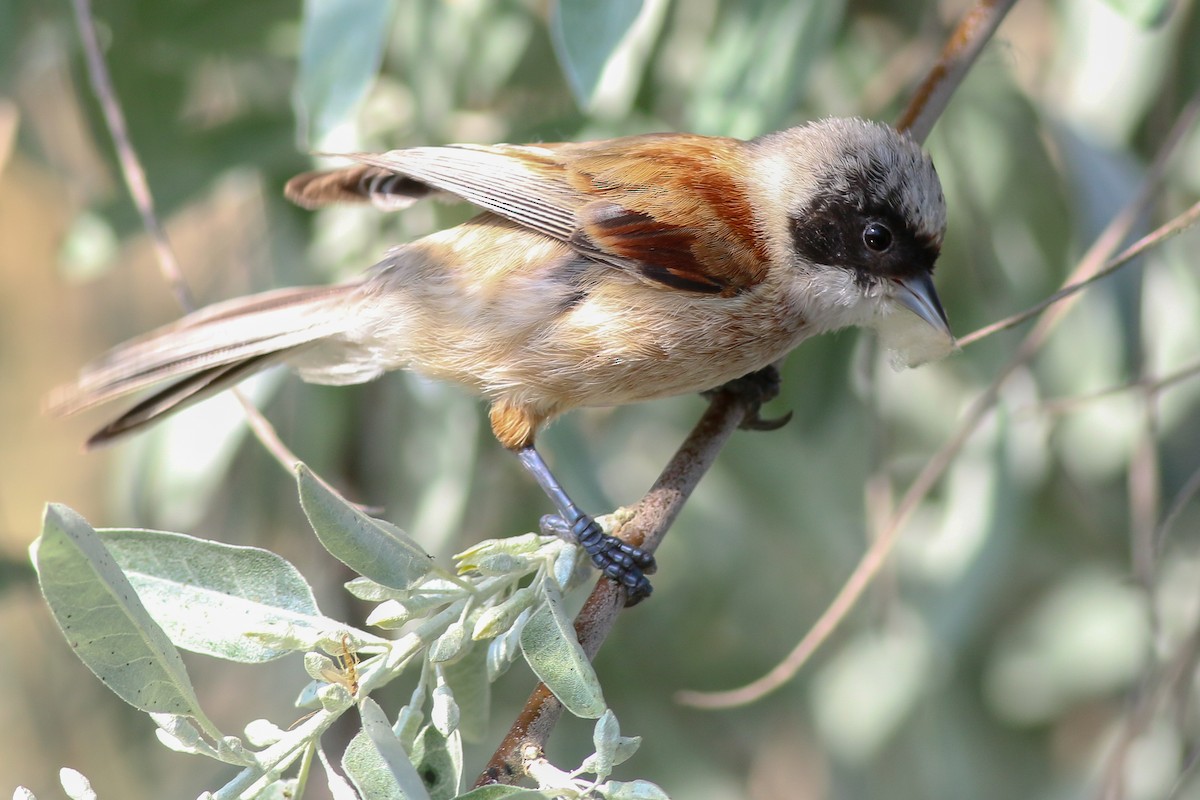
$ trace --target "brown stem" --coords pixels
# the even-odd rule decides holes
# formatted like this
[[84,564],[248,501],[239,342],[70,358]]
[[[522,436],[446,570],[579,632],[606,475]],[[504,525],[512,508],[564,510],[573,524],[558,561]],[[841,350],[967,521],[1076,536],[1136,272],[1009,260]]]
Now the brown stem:
[[963,80],[985,45],[990,40],[1016,0],[980,0],[977,4],[964,15],[948,40],[938,60],[915,91],[907,108],[895,125],[898,130],[907,131],[917,142],[923,142],[946,107],[951,96]]

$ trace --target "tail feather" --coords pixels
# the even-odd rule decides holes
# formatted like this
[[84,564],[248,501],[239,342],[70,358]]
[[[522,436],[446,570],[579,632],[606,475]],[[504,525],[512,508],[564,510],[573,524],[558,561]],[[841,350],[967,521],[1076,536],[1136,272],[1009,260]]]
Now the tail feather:
[[304,287],[279,290],[224,302],[195,312],[174,323],[119,346],[84,369],[75,383],[57,388],[48,398],[47,410],[56,416],[75,413],[173,379],[179,380],[135,406],[89,440],[89,446],[101,444],[228,387],[257,371],[346,330],[355,315],[345,313],[344,298],[357,287],[352,284],[330,287]]
[[174,413],[232,387],[245,378],[279,360],[287,351],[278,354],[259,356],[229,365],[209,368],[175,383],[141,401],[92,435],[85,444],[86,449],[94,449],[108,444],[116,439],[150,426],[165,416]]
[[285,196],[295,204],[311,210],[339,203],[371,203],[382,210],[395,211],[405,209],[422,199],[443,193],[425,183],[384,168],[367,165],[357,165],[351,167],[303,173],[289,180],[284,189]]

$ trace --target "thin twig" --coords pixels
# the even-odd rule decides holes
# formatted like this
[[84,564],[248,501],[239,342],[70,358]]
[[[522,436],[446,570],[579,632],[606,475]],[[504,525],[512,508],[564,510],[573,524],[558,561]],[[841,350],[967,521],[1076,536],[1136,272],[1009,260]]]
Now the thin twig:
[[1085,394],[1048,400],[1041,404],[1036,410],[1049,415],[1060,415],[1070,413],[1085,404],[1117,395],[1135,389],[1160,393],[1173,386],[1200,375],[1200,359],[1165,376],[1151,380],[1140,378]]
[[1014,327],[1040,314],[1046,309],[1119,270],[1147,251],[1200,222],[1200,201],[1134,243],[1108,262],[1097,272],[1083,279],[1066,285],[1028,309],[986,326],[956,340],[961,349],[991,335]]
[[[195,311],[196,303],[155,209],[155,204],[140,160],[130,138],[125,117],[101,51],[90,6],[90,0],[73,0],[73,8],[87,62],[89,78],[110,134],[124,181],[141,218],[144,227],[153,245],[161,274],[185,312]],[[271,424],[240,389],[234,388],[233,393],[241,404],[255,436],[280,464],[290,471],[299,460],[281,440]]]
[[1200,467],[1189,478],[1179,491],[1164,517],[1156,534],[1156,549],[1160,554],[1165,547],[1166,541],[1179,518],[1187,506],[1200,492]]
[[[1074,295],[1045,309],[1035,326],[1021,343],[1010,360],[969,408],[955,433],[929,460],[905,493],[887,525],[868,549],[835,598],[793,650],[763,677],[736,689],[718,692],[683,691],[676,694],[678,702],[701,708],[725,708],[753,702],[778,688],[789,680],[849,614],[886,561],[904,525],[911,514],[939,481],[946,470],[998,400],[1001,388],[1010,376],[1038,352],[1058,323],[1073,306],[1078,297]],[[1193,124],[1200,107],[1199,92],[1183,110],[1152,163],[1136,197],[1113,219],[1087,252],[1063,285],[1069,285],[1085,280],[1103,268],[1108,258],[1128,235],[1153,199],[1163,176],[1167,162]]]

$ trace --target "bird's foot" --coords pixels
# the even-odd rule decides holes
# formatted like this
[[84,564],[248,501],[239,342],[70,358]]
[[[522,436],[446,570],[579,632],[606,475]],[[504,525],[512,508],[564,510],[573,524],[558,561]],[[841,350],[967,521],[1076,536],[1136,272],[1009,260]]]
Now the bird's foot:
[[781,428],[791,420],[793,415],[791,411],[777,418],[765,419],[760,415],[762,405],[777,397],[781,387],[781,378],[778,368],[772,364],[766,367],[729,382],[715,389],[703,392],[702,396],[709,397],[717,392],[725,391],[741,396],[750,405],[739,426],[744,429],[762,431],[772,431]]
[[589,556],[595,566],[605,575],[627,589],[627,605],[634,605],[651,595],[652,587],[646,575],[656,571],[656,561],[651,553],[604,532],[598,523],[590,516],[581,513],[571,524],[558,515],[547,515],[541,518],[541,527],[543,531],[580,545]]

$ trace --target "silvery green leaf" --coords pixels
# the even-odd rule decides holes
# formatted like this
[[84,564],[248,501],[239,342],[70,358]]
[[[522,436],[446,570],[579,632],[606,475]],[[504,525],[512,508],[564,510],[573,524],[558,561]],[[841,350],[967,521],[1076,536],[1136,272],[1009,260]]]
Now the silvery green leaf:
[[404,532],[389,522],[372,518],[360,511],[319,481],[307,467],[301,464],[296,471],[301,505],[322,545],[336,558],[358,573],[384,586],[396,589],[406,589],[429,574],[434,565],[431,557]]
[[71,800],[97,800],[97,796],[86,777],[82,773],[70,768],[61,768],[59,774],[59,778],[64,791]]
[[365,800],[409,800],[389,770],[369,736],[363,731],[359,731],[348,744],[342,758],[342,770],[357,790],[359,796]]
[[425,727],[416,738],[412,751],[412,760],[419,774],[425,779],[431,800],[450,800],[459,794],[462,770],[461,736],[456,732],[444,737],[432,724]]
[[450,663],[462,657],[470,646],[470,640],[467,634],[466,627],[462,621],[454,621],[446,630],[430,647],[428,656],[430,661],[434,663]]
[[183,534],[154,531],[109,529],[97,532],[138,593],[139,598],[175,644],[191,651],[250,664],[272,660],[304,647],[324,631],[337,624],[321,615],[308,583],[294,566],[274,553],[262,549],[215,542]]
[[409,703],[400,709],[396,722],[393,726],[393,731],[400,740],[406,751],[411,752],[424,720],[423,708],[429,692],[428,685],[428,680],[431,670],[424,669],[419,680],[411,695]]
[[545,587],[545,604],[531,616],[520,636],[521,648],[530,667],[571,713],[584,718],[598,718],[606,707],[599,681],[591,664],[578,641],[574,628],[563,607],[561,595],[552,583],[546,582]]
[[244,731],[246,738],[253,746],[261,748],[274,744],[284,737],[286,732],[273,722],[265,719],[256,719],[246,725]]
[[520,640],[521,634],[526,624],[533,613],[533,608],[526,608],[517,618],[510,630],[503,634],[494,638],[488,647],[487,664],[489,681],[494,681],[508,669],[520,651]]
[[223,736],[218,740],[217,757],[224,762],[241,766],[257,766],[255,755],[247,751],[239,738],[232,736]]
[[381,602],[391,599],[398,599],[397,595],[402,593],[384,586],[364,577],[359,576],[347,582],[343,585],[349,593],[359,599],[370,602]]
[[294,703],[297,708],[312,709],[320,704],[319,692],[327,684],[321,680],[312,680],[302,688]]
[[496,553],[479,558],[473,568],[475,572],[485,576],[495,576],[515,574],[519,575],[531,569],[531,563],[529,559],[504,553]]
[[530,606],[536,600],[536,595],[532,587],[524,587],[517,590],[509,597],[500,603],[483,610],[476,620],[472,634],[472,639],[476,641],[496,636],[512,627],[518,616]]
[[536,533],[528,533],[519,535],[496,539],[485,540],[455,555],[454,560],[459,563],[460,570],[473,568],[478,564],[479,560],[492,555],[503,554],[514,556],[520,556],[534,553],[548,541],[556,541],[555,537],[549,537]]
[[254,794],[254,800],[291,800],[295,799],[298,782],[296,778],[284,778],[286,779],[275,780]]
[[54,617],[78,656],[115,694],[141,710],[186,715],[197,719],[205,729],[217,735],[215,727],[203,715],[179,653],[140,602],[136,592],[94,530],[81,516],[64,505],[52,504],[46,508],[42,533],[31,546],[31,557],[37,570],[39,583]]
[[572,584],[572,580],[578,569],[581,549],[577,545],[564,543],[555,559],[552,571],[553,578],[560,588],[565,590]]
[[439,671],[452,691],[459,710],[459,721],[457,727],[465,741],[481,741],[487,734],[491,695],[491,685],[488,679],[488,653],[485,647],[472,647],[469,653],[452,664],[444,665]]
[[327,683],[317,690],[317,696],[322,706],[325,710],[335,714],[342,712],[353,703],[353,699],[346,687],[336,683]]
[[1170,0],[1107,0],[1107,4],[1128,20],[1145,28],[1152,28],[1160,26],[1167,20],[1172,10],[1178,4]]
[[553,44],[561,66],[578,104],[582,107],[588,106],[598,85],[606,64],[638,17],[642,7],[642,0],[560,0],[553,5],[550,23]]
[[458,729],[460,716],[459,708],[451,689],[443,683],[436,687],[432,693],[430,718],[432,726],[444,737],[448,736],[453,732]]
[[392,630],[402,627],[414,616],[407,607],[397,600],[386,600],[374,608],[368,615],[366,621],[367,625]]
[[553,800],[554,796],[537,790],[499,784],[494,784],[476,788],[460,796],[457,800]]
[[359,707],[363,725],[363,731],[355,736],[347,750],[342,763],[347,775],[359,790],[365,800],[390,800],[395,797],[404,800],[431,800],[430,795],[380,707],[371,698],[364,698]]
[[404,593],[404,597],[386,600],[378,605],[368,616],[367,621],[369,625],[392,629],[401,627],[414,617],[421,616],[462,596],[463,591],[456,586],[452,591],[432,586],[427,592],[424,585],[421,590]]
[[610,775],[615,765],[622,763],[634,754],[642,742],[640,737],[621,737],[619,724],[615,715],[609,708],[597,721],[593,734],[595,753],[587,758],[582,766],[583,771],[595,774],[599,780],[604,780]]
[[360,800],[359,795],[345,778],[334,770],[323,748],[318,746],[317,755],[325,774],[328,787],[333,800]]
[[328,680],[324,676],[337,669],[332,659],[322,653],[314,651],[304,653],[303,664],[306,673],[314,680],[328,683]]
[[669,796],[658,786],[648,781],[642,780],[636,780],[628,782],[610,781],[600,784],[594,788],[607,800],[670,800]]
[[370,89],[382,60],[394,7],[392,0],[307,0],[303,5],[300,63],[295,96],[297,119],[302,126],[304,142],[317,142],[349,117]]
[[158,712],[149,714],[158,727],[155,732],[156,736],[163,745],[174,751],[205,756],[218,760],[218,753],[215,747],[202,735],[200,731],[188,717]]

